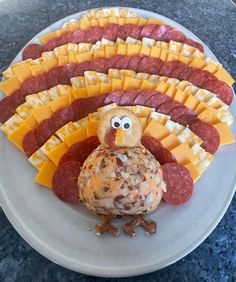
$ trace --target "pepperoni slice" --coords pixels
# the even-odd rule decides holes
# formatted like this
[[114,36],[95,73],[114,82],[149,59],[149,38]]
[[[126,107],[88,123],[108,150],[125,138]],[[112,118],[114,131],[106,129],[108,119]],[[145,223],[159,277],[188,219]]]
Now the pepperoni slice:
[[183,67],[182,68],[186,66],[183,62],[179,61],[170,61],[163,64],[163,65],[159,72],[159,75],[166,76],[170,77],[173,70],[179,67]]
[[[124,93],[124,91],[122,90],[119,91],[119,90],[115,91],[114,91],[109,94],[108,95],[105,100],[105,104],[115,103],[119,105],[120,103],[121,98]],[[127,96],[127,93],[126,94]]]
[[178,205],[186,203],[192,197],[193,191],[193,180],[189,171],[184,167],[176,163],[167,163],[162,166],[163,176],[163,178],[166,184],[167,192],[163,192],[163,199],[169,204],[174,205]]
[[35,134],[37,142],[40,145],[38,146],[42,146],[46,141],[47,140],[51,137],[54,132],[51,130],[50,123],[50,119],[46,119],[42,121],[35,130]]
[[159,92],[155,91],[149,90],[142,90],[138,96],[136,98],[134,102],[134,104],[141,105],[146,105],[146,101],[151,97],[154,95],[155,95]]
[[152,32],[150,36],[150,38],[151,38],[157,41],[161,40],[162,36],[170,30],[172,29],[172,28],[166,25],[159,25],[161,26],[157,26]]
[[123,55],[125,56],[120,57],[120,59],[116,61],[115,68],[120,69],[127,69],[128,66],[130,61],[131,61],[132,57],[131,56],[127,56]]
[[94,150],[100,145],[100,143],[97,137],[98,136],[93,136],[81,141],[80,141],[72,145],[65,154],[64,154],[60,160],[59,164],[70,161],[76,161],[80,162],[81,166],[82,166],[84,162],[92,152]]
[[54,39],[49,39],[51,40],[47,41],[44,47],[44,51],[46,52],[54,50],[54,47],[55,49],[58,45],[59,47],[57,38],[52,38]]
[[139,39],[140,37],[141,29],[142,31],[143,27],[144,26],[134,25],[133,29],[131,30],[133,31],[131,31],[129,36],[136,39]]
[[216,79],[213,74],[212,74],[209,72],[205,70],[197,70],[191,74],[188,78],[188,81],[197,86],[200,87],[207,81],[210,80],[216,80]]
[[60,74],[59,79],[59,83],[64,85],[68,85],[72,84],[70,82],[71,77],[74,77],[74,75],[76,67],[77,64],[68,64],[64,65]]
[[119,28],[117,35],[118,35],[118,38],[125,39],[130,36],[131,33],[135,26],[134,24],[124,24],[126,25],[121,25]]
[[174,69],[173,70],[170,75],[171,77],[175,78],[179,78],[184,71],[185,71],[187,67],[184,63],[184,66],[181,66]]
[[81,63],[76,65],[74,69],[74,76],[83,76],[85,71],[90,70],[90,63],[89,61],[85,61]]
[[138,71],[138,67],[140,62],[143,58],[145,56],[139,55],[135,55],[133,56],[132,57],[130,61],[129,60],[128,69],[138,72],[136,71]]
[[37,44],[33,43],[35,44],[31,44],[25,47],[24,51],[23,49],[22,58],[24,60],[32,58],[30,59],[36,59],[41,56],[42,52],[44,51],[44,47],[41,45]]
[[167,149],[163,147],[159,140],[153,137],[145,136],[143,136],[141,140],[142,145],[149,151],[151,152],[158,162],[162,165],[168,163],[176,163],[176,161],[173,155]]
[[128,90],[130,91],[125,91],[121,97],[119,103],[119,105],[129,106],[130,105],[136,105],[135,100],[140,94],[141,93],[144,91],[140,90]]
[[163,61],[162,60],[158,58],[148,57],[144,57],[139,63],[137,72],[141,72],[151,74],[158,74],[160,70],[163,65]]
[[79,197],[78,184],[77,184],[80,171],[81,164],[78,162],[74,161],[70,161],[64,163],[60,165],[59,166],[55,172],[52,183],[52,189],[56,196],[61,200],[65,202],[70,203],[77,204],[79,201]]
[[210,91],[216,94],[220,100],[221,99],[225,104],[229,105],[232,103],[233,97],[233,93],[232,89],[229,85],[222,81],[214,80],[210,80],[204,83],[203,83],[201,87]]
[[177,121],[179,117],[184,116],[182,115],[187,115],[196,116],[195,112],[192,110],[184,106],[180,107],[174,109],[169,112],[169,116],[170,115],[172,120],[175,121]]
[[182,104],[171,100],[172,101],[168,101],[162,104],[158,107],[157,108],[157,112],[164,114],[169,114],[173,109],[177,108],[182,107]]
[[88,115],[89,113],[97,111],[97,109],[103,106],[104,106],[104,102],[106,97],[107,97],[107,94],[103,94],[101,95],[94,96],[87,98],[78,99],[74,101],[73,101],[71,105],[73,112],[74,117],[74,121],[81,119]]
[[115,24],[110,24],[105,26],[104,28],[103,37],[104,38],[111,41],[115,41],[116,40],[119,27],[119,25],[114,23]]
[[97,58],[97,59],[90,62],[89,70],[103,73],[107,73],[108,71],[107,63],[107,59],[105,58]]
[[71,41],[72,43],[76,43],[77,44],[81,42],[85,42],[85,31],[83,30],[77,30],[73,31],[73,32],[71,36]]
[[25,136],[23,142],[23,147],[24,151],[29,158],[40,146],[37,141],[36,135],[35,134],[35,130],[30,130]]
[[50,125],[49,125],[53,133],[54,133],[60,128],[66,124],[74,119],[74,114],[73,110],[71,106],[69,106],[69,107],[61,109],[60,109],[54,113],[52,117],[49,119]]
[[9,119],[15,112],[15,108],[13,104],[12,95],[4,97],[5,98],[0,101],[0,122],[3,123]]
[[48,89],[47,78],[48,77],[44,75],[46,74],[41,74],[34,77],[31,77],[27,79],[23,82],[21,87],[22,91],[26,97],[29,94],[35,93]]
[[59,67],[55,67],[48,72],[47,75],[47,79],[48,87],[50,88],[54,86],[59,84],[60,76],[63,70],[63,66],[57,66]]
[[140,33],[140,38],[146,37],[149,38],[154,30],[159,26],[155,24],[148,24],[146,25],[142,28],[142,29]]
[[193,123],[195,123],[201,120],[194,115],[188,114],[184,114],[180,116],[175,118],[175,121],[182,125],[186,127],[186,126],[190,126]]
[[191,67],[187,67],[179,76],[180,77],[176,77],[180,80],[188,80],[188,77],[193,74],[193,73],[197,71],[196,69]]
[[73,36],[73,32],[66,32],[64,33],[57,38],[57,46],[60,46],[65,45],[70,42],[71,42],[71,40]]
[[[145,102],[145,106],[152,107],[158,109],[162,104],[167,103],[172,101],[170,97],[169,96],[156,92],[158,93],[152,96]],[[158,111],[159,113],[159,110]]]
[[188,127],[193,131],[193,132],[203,140],[203,142],[201,145],[205,150],[211,154],[214,154],[217,150],[219,148],[220,142],[220,138],[218,133],[216,129],[211,125],[201,121],[197,121],[193,123]]
[[95,43],[100,40],[103,36],[103,27],[97,26],[93,26],[86,30],[85,35],[85,40],[87,43],[91,43],[91,44]]
[[186,38],[183,32],[176,30],[170,29],[172,30],[168,30],[165,34],[162,35],[161,40],[167,42],[171,41],[171,40],[179,42],[183,42],[185,39]]
[[188,45],[192,46],[198,49],[202,52],[204,53],[204,49],[202,45],[199,43],[191,39],[187,38],[184,38],[186,39],[182,42]]

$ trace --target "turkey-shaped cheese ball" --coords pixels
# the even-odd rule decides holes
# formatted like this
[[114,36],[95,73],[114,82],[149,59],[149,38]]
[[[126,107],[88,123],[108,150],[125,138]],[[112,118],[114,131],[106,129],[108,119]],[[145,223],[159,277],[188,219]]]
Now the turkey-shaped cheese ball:
[[97,226],[97,234],[109,231],[116,235],[118,234],[118,230],[110,224],[113,216],[122,215],[130,215],[135,216],[135,220],[131,223],[125,225],[124,229],[127,234],[134,235],[133,227],[138,224],[143,226],[148,234],[155,233],[156,225],[154,221],[149,222],[145,221],[141,215],[154,211],[160,203],[162,196],[162,191],[165,190],[165,184],[163,180],[161,167],[159,163],[150,152],[143,147],[140,143],[142,132],[141,124],[137,115],[125,108],[118,107],[108,111],[102,116],[98,130],[98,135],[101,145],[88,157],[83,166],[78,180],[78,184],[80,193],[80,198],[88,209],[93,212],[100,215],[105,215],[105,223]]

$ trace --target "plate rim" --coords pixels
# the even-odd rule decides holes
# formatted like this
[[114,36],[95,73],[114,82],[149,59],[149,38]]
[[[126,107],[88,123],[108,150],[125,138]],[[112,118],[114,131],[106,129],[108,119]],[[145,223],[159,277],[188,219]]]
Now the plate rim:
[[[173,255],[174,259],[168,259],[168,262],[164,262],[162,266],[160,267],[155,266],[155,262],[136,267],[129,267],[121,269],[119,268],[104,267],[87,264],[80,262],[75,263],[67,257],[65,257],[38,238],[31,232],[17,216],[11,206],[6,196],[4,197],[4,186],[0,180],[0,205],[4,213],[14,228],[27,243],[34,249],[42,255],[53,262],[73,271],[88,275],[103,277],[111,277],[115,278],[122,277],[127,277],[145,274],[154,271],[156,271],[174,263],[187,255],[200,245],[212,232],[222,219],[230,204],[234,195],[236,188],[236,173],[230,187],[229,194],[221,210],[212,222],[211,226],[208,226],[195,241],[180,251],[178,255]],[[67,16],[53,23],[42,30],[26,43],[13,60],[10,65],[18,61],[17,59],[27,45],[38,40],[39,36],[45,33],[48,29],[52,30],[55,25],[62,23],[73,17],[79,17],[90,10],[108,8],[129,9],[138,13],[146,13],[153,17],[165,20],[184,31],[186,31],[191,34],[191,38],[195,38],[203,45],[205,50],[209,53],[211,57],[218,61],[218,60],[214,54],[206,44],[188,29],[177,22],[161,14],[138,8],[117,6],[109,6],[105,7],[98,7],[78,12]]]

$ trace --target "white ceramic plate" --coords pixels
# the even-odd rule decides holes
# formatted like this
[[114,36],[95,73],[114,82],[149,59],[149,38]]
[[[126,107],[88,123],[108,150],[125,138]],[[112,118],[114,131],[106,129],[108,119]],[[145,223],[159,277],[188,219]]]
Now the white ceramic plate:
[[[108,277],[122,277],[142,274],[157,270],[174,262],[185,256],[195,248],[211,233],[223,216],[227,209],[233,196],[235,189],[236,168],[235,164],[236,144],[224,147],[218,151],[213,162],[196,185],[193,197],[187,204],[177,207],[164,204],[150,217],[158,221],[157,234],[149,238],[140,228],[135,238],[130,238],[122,234],[117,239],[107,235],[100,238],[96,237],[94,230],[90,230],[99,221],[82,207],[65,204],[56,198],[51,191],[34,184],[35,170],[21,153],[9,141],[1,132],[0,139],[0,194],[1,206],[12,224],[25,240],[34,248],[43,255],[56,263],[72,270],[87,274]],[[137,9],[132,9],[139,15],[145,17],[156,17],[162,19],[168,24],[175,26],[182,31],[189,37],[203,43],[187,29],[171,20],[155,13]],[[45,29],[29,42],[37,42],[37,38],[43,34],[60,27],[63,23],[71,18],[79,17],[84,11],[70,16],[59,21]],[[236,116],[236,104],[235,99],[230,109]],[[215,58],[212,52],[204,45],[206,52],[210,57]],[[126,221],[118,219],[116,224],[120,225]],[[20,60],[20,52],[13,62]],[[233,132],[236,137],[236,127],[234,123]]]

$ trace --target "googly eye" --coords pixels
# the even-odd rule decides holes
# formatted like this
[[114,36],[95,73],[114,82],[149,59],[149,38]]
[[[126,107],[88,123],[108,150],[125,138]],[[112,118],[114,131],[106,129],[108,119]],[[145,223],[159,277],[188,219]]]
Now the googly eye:
[[123,117],[121,120],[121,127],[125,130],[131,129],[129,128],[132,126],[132,122],[131,119],[127,117]]
[[121,125],[121,119],[118,117],[116,116],[112,118],[111,122],[111,126],[116,129],[117,127],[118,129]]

